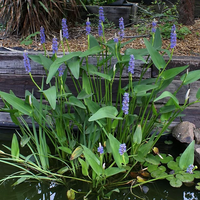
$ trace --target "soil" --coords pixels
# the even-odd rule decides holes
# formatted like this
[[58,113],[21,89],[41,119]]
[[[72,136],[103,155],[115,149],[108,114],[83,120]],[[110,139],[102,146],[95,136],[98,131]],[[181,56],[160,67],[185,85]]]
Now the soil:
[[[189,56],[200,56],[200,19],[196,19],[194,26],[186,26],[192,32],[185,36],[183,40],[178,39],[177,44],[174,51],[174,55]],[[10,48],[13,49],[13,48],[21,50],[25,50],[43,51],[43,47],[40,43],[39,38],[34,38],[31,45],[24,45],[20,44],[21,38],[15,35],[5,35],[5,31],[0,31],[0,47]],[[87,37],[85,34],[85,26],[74,26],[69,28],[69,38],[68,40],[71,51],[85,51],[87,48]],[[122,49],[122,53],[126,48],[133,48],[137,49],[145,47],[143,40],[143,36],[138,33],[136,29],[132,26],[133,27],[125,27],[125,37],[122,42],[129,40],[134,37],[136,39]],[[112,39],[116,33],[120,30],[116,28],[105,28],[105,32],[106,40]],[[47,51],[51,51],[52,37],[46,40],[45,46]],[[163,39],[163,48],[167,49],[170,43],[170,39]],[[98,37],[98,32],[97,27],[92,27],[91,34],[96,37]],[[62,52],[61,44],[59,50]],[[150,35],[145,35],[144,37],[148,37]],[[65,46],[65,50],[67,51],[67,46]],[[56,37],[59,37],[59,34],[57,34]]]

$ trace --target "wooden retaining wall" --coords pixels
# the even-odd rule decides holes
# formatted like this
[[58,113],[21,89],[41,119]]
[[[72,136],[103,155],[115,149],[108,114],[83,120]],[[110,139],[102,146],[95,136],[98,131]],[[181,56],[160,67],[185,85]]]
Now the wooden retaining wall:
[[[34,96],[39,97],[37,89],[32,82],[29,76],[25,71],[23,63],[23,52],[13,51],[2,51],[0,54],[0,91],[9,92],[11,89],[15,94],[15,95],[21,98],[24,98],[25,90],[29,90],[31,92],[34,88]],[[189,71],[200,69],[200,57],[186,57],[174,56],[168,67],[169,68],[180,66],[189,65]],[[194,123],[198,127],[200,127],[200,104],[195,104],[184,111],[185,117],[182,118],[182,120],[186,120]],[[178,93],[178,97],[180,104],[183,104],[185,100],[185,95],[189,88],[191,89],[189,102],[196,100],[195,96],[197,91],[200,86],[200,80],[188,85],[183,87]],[[42,78],[45,74],[43,67],[38,64],[31,61],[31,72],[36,82],[40,85]],[[8,125],[13,124],[8,114],[4,113],[0,113],[0,125]],[[181,83],[178,75],[167,89],[168,91],[173,92],[179,87]],[[142,61],[137,61],[135,68],[135,78],[139,77],[141,69]],[[155,77],[157,75],[157,71],[154,67],[148,71],[145,78]],[[125,86],[128,82],[128,73],[126,68],[123,74],[123,80],[122,85]],[[67,80],[67,85],[71,88],[73,87],[73,83],[69,77]],[[117,90],[117,78],[116,80],[116,84],[113,84],[114,88],[113,89],[114,95]],[[159,107],[167,100],[163,100],[158,102],[157,107]],[[89,63],[94,63],[96,59],[91,57]],[[112,66],[118,61],[112,59]],[[0,101],[0,107],[4,106],[3,105],[2,101]],[[177,119],[174,123],[175,124],[181,120]],[[29,52],[29,54],[37,54],[33,52]],[[75,90],[72,89],[72,92],[75,93]]]

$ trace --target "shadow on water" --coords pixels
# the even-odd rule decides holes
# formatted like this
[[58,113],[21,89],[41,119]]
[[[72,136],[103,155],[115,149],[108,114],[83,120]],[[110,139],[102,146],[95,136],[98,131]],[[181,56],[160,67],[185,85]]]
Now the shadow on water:
[[[22,183],[16,186],[11,185],[16,181],[12,180],[9,180],[0,185],[0,200],[67,200],[66,192],[71,188],[79,192],[79,194],[76,194],[76,200],[83,199],[86,191],[89,191],[90,185],[80,182],[69,180],[67,180],[67,186],[59,185],[52,182],[37,182],[35,181]],[[188,187],[184,185],[180,188],[174,188],[170,186],[168,180],[162,180],[150,183],[138,188],[134,188],[131,193],[129,184],[125,189],[120,190],[120,193],[112,193],[110,200],[137,200],[141,199],[148,200],[196,200],[200,199],[200,191],[195,190],[195,186]],[[171,154],[175,152],[182,152],[182,147],[177,143],[173,140],[173,145],[170,145],[163,148],[163,141],[157,144],[161,152],[163,152]],[[0,150],[5,150],[2,144],[10,146],[11,142],[12,135],[15,131],[8,130],[4,131],[0,135]],[[4,164],[0,164],[0,179],[15,172],[16,169],[10,166]],[[95,195],[90,195],[87,199],[95,200],[97,199]],[[148,191],[145,195],[143,191]],[[166,139],[172,139],[171,137]]]

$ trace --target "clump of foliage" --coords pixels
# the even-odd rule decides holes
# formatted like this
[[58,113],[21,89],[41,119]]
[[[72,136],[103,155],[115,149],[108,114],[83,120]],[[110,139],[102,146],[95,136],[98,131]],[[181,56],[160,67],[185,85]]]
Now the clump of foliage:
[[51,0],[52,1],[40,0],[31,1],[23,0],[16,1],[10,0],[2,0],[1,3],[1,9],[0,13],[4,22],[6,22],[6,33],[14,33],[20,35],[26,36],[30,34],[35,33],[42,25],[50,34],[54,29],[54,31],[58,29],[60,22],[59,18],[66,17],[67,11],[71,10],[75,14],[77,14],[76,5],[76,1],[74,0],[69,1]]
[[[59,44],[56,37],[52,38],[52,55],[47,55],[45,47],[45,34],[44,27],[40,28],[41,43],[44,49],[44,54],[30,55],[24,51],[24,66],[41,98],[37,99],[32,91],[26,91],[24,99],[19,98],[13,92],[7,93],[0,90],[0,95],[5,105],[1,110],[9,113],[14,123],[21,128],[20,140],[19,144],[16,133],[13,135],[11,147],[5,146],[9,153],[0,151],[0,162],[17,167],[19,171],[0,180],[2,182],[12,179],[16,179],[14,186],[33,179],[38,180],[52,181],[58,184],[68,185],[68,179],[90,184],[90,190],[86,192],[85,199],[94,191],[98,197],[109,198],[113,192],[118,192],[121,185],[125,185],[130,181],[132,189],[146,183],[161,179],[168,179],[173,187],[178,187],[185,181],[190,181],[200,177],[198,172],[193,173],[194,169],[194,141],[190,144],[177,161],[166,155],[159,155],[154,146],[162,135],[168,133],[168,129],[171,124],[188,106],[200,102],[200,88],[197,92],[195,101],[188,101],[190,89],[186,94],[184,104],[179,104],[178,93],[181,87],[193,83],[200,78],[200,70],[187,72],[188,66],[184,66],[167,69],[168,65],[172,58],[176,42],[175,24],[172,26],[171,37],[171,43],[168,49],[162,49],[162,41],[160,31],[153,22],[152,37],[144,40],[145,49],[128,49],[122,54],[120,50],[133,40],[123,42],[125,32],[123,18],[119,18],[119,34],[114,36],[111,40],[105,41],[104,23],[105,19],[102,6],[99,10],[98,38],[91,35],[91,23],[88,18],[86,24],[86,34],[88,38],[88,49],[83,52],[79,51],[71,52],[68,42],[68,27],[64,18],[62,22],[62,31]],[[37,84],[32,76],[30,59],[44,67],[46,78],[41,78],[41,85]],[[183,73],[180,79],[181,85],[172,93],[166,89],[179,73]],[[142,170],[151,174],[146,180],[139,176],[129,179],[129,175],[133,170]],[[156,67],[158,71],[157,77],[151,78],[145,78],[152,66]],[[72,189],[67,192],[68,198],[75,199],[76,192]],[[23,155],[20,150],[20,146],[29,148],[29,155]],[[58,56],[58,44],[62,46],[63,56]],[[122,85],[124,75],[128,76],[126,84]],[[144,64],[140,66],[134,64],[138,60]],[[28,116],[31,121],[31,125],[24,119]],[[167,54],[169,58],[167,62],[162,55]],[[162,104],[159,108],[155,104],[162,100]],[[166,168],[174,170],[174,174],[169,173]],[[113,184],[116,189],[108,191]],[[94,63],[90,62],[91,57],[96,59]],[[68,52],[64,51],[67,44]],[[71,91],[72,86],[76,91]],[[167,163],[167,167],[163,166]]]
[[162,35],[163,39],[168,39],[170,38],[171,30],[172,25],[175,24],[176,26],[177,39],[184,39],[186,35],[190,34],[191,33],[189,29],[181,24],[178,23],[178,12],[177,8],[178,4],[178,0],[175,4],[166,4],[165,2],[156,0],[152,2],[152,5],[154,6],[150,6],[146,7],[145,5],[138,6],[138,13],[139,19],[138,23],[134,26],[137,30],[138,33],[143,34],[149,34],[149,27],[153,19],[154,19],[158,22],[158,26]]

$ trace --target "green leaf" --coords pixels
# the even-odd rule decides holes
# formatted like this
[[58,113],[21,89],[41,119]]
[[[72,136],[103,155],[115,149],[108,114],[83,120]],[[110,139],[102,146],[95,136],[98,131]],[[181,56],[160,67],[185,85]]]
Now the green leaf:
[[10,94],[0,91],[0,96],[11,105],[20,112],[26,115],[31,116],[32,116],[32,110],[31,106],[27,104],[22,100],[14,95],[15,94]]
[[13,159],[19,159],[19,147],[18,140],[16,134],[13,134],[13,136],[11,146],[11,154]]
[[84,89],[83,88],[79,94],[78,93],[77,99],[85,99],[90,97],[94,94],[93,93],[89,94],[86,93]]
[[69,171],[69,167],[67,166],[66,166],[62,168],[57,171],[58,174],[63,174],[68,171]]
[[199,88],[196,94],[196,98],[199,99],[200,99],[200,88]]
[[110,75],[98,72],[94,71],[96,72],[91,72],[91,75],[93,75],[93,74],[103,78],[109,81],[111,81],[111,76]]
[[77,158],[81,155],[82,155],[83,151],[83,148],[80,146],[76,148],[71,155],[70,160],[73,160]]
[[164,98],[169,97],[172,99],[176,106],[177,107],[181,107],[179,105],[179,101],[178,100],[172,93],[168,91],[164,91],[161,95],[154,100],[155,103],[157,101]]
[[173,161],[171,161],[167,163],[168,168],[176,171],[179,170],[177,171],[181,170],[177,162]]
[[182,170],[186,170],[189,165],[194,163],[194,149],[195,141],[193,140],[188,146],[183,153],[180,158],[179,162],[179,166]]
[[79,158],[78,159],[81,165],[82,169],[82,173],[84,176],[88,176],[89,174],[88,169],[88,165],[87,164],[83,159]]
[[90,48],[92,48],[96,46],[99,46],[99,44],[97,40],[94,36],[90,35],[89,36],[89,42]]
[[56,88],[57,87],[53,86],[49,88],[48,89],[43,91],[43,92],[47,99],[49,103],[53,110],[55,110],[56,106],[56,101],[57,97],[56,92]]
[[[113,156],[116,163],[119,168],[122,168],[122,163],[124,163],[123,156],[122,157],[119,153],[119,148],[121,143],[111,134],[109,133],[108,137],[110,146],[112,150]],[[129,161],[128,155],[126,151],[123,155],[124,155],[125,161],[125,163],[126,165]]]
[[107,177],[109,177],[117,174],[123,172],[127,171],[126,170],[122,168],[112,167],[105,169],[106,178]]
[[151,176],[155,178],[159,178],[163,177],[164,180],[165,176],[166,178],[168,174],[165,172],[158,169],[158,170],[152,172],[151,175]]
[[57,148],[64,152],[68,154],[71,154],[72,152],[73,151],[69,148],[62,146]]
[[146,161],[154,165],[159,165],[160,164],[160,160],[158,156],[154,156],[151,154],[147,155],[147,157],[145,159]]
[[193,174],[185,173],[183,174],[178,174],[177,173],[176,178],[183,182],[192,182],[194,179],[194,175]]
[[194,82],[200,79],[200,70],[194,70],[196,71],[191,71],[187,74],[182,75],[180,79],[181,79],[182,82],[183,80],[183,85],[186,85]]
[[22,177],[20,178],[15,182],[11,185],[14,186],[21,184],[19,183],[22,183],[28,179],[26,177]]
[[40,64],[44,66],[44,68],[48,70],[48,72],[51,65],[53,62],[50,58],[46,58],[48,57],[41,55],[43,54],[39,54],[40,60],[41,60]]
[[80,56],[79,55],[83,52],[74,52],[70,53],[61,57],[61,58],[58,57],[51,65],[49,69],[49,73],[47,77],[46,83],[48,84],[51,80],[58,70],[58,69],[60,66],[60,65],[74,57]]
[[85,105],[79,100],[75,97],[74,96],[70,96],[68,100],[69,101],[65,103],[81,108],[84,109],[86,109]]
[[171,181],[170,179],[170,184],[173,188],[174,187],[178,188],[182,186],[182,181],[181,181],[178,179],[174,177]]
[[165,67],[166,65],[166,63],[164,59],[159,53],[149,42],[146,38],[144,38],[144,42],[149,53],[154,64],[158,70],[159,70]]
[[99,46],[95,46],[87,50],[80,55],[81,59],[83,57],[86,57],[92,55],[97,54],[103,51],[103,49]]
[[161,77],[166,80],[170,79],[176,76],[187,68],[188,68],[189,65],[186,66],[178,67],[167,70],[166,70],[162,73]]
[[138,124],[134,134],[133,135],[133,143],[140,144],[142,140],[142,131],[140,123],[139,126]]
[[166,156],[166,154],[161,154],[161,155],[163,159],[160,159],[161,162],[165,164],[166,164],[174,159],[173,158],[171,155]]
[[79,57],[75,57],[71,59],[68,61],[68,66],[73,76],[77,79],[79,78],[80,68],[80,58]]
[[162,47],[162,43],[161,34],[159,28],[157,28],[155,34],[154,43],[153,44],[154,48],[159,49]]
[[99,177],[101,175],[103,171],[102,171],[103,169],[101,165],[100,166],[100,161],[92,151],[85,146],[83,145],[81,145],[83,149],[83,153],[87,162],[88,162],[91,167]]
[[21,139],[20,143],[21,147],[23,147],[30,141],[31,137],[29,137],[26,135],[24,135]]
[[100,119],[106,118],[117,119],[121,120],[124,119],[120,117],[116,117],[118,113],[118,112],[116,108],[112,106],[106,106],[102,108],[101,108],[89,118],[89,121],[96,121]]

